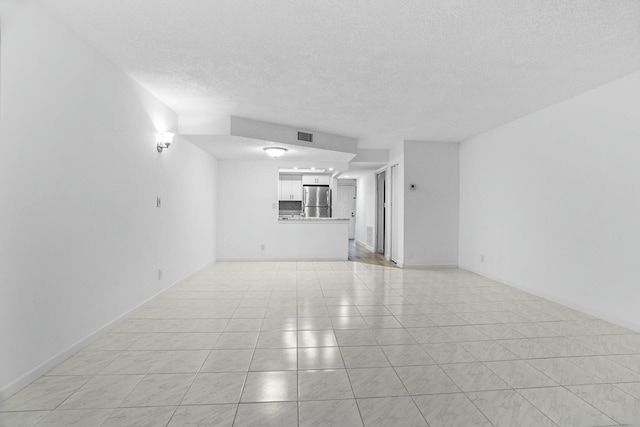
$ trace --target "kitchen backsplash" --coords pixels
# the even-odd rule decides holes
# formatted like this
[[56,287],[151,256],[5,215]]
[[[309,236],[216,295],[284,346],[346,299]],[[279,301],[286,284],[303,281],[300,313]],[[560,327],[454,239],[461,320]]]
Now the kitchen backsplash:
[[300,201],[279,201],[279,211],[301,211],[302,209],[302,202]]

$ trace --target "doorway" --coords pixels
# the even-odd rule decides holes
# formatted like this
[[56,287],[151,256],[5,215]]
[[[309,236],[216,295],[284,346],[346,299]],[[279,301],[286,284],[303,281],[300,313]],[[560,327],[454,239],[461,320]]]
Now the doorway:
[[364,245],[359,242],[355,240],[349,240],[349,261],[364,263],[387,267],[392,267],[397,268],[398,266],[394,263],[386,259],[383,255],[378,253],[374,253],[367,249]]
[[386,189],[386,171],[382,171],[376,173],[376,239],[375,252],[385,254],[386,207],[385,205]]
[[337,192],[333,207],[333,216],[341,218],[349,218],[349,240],[355,239],[356,203],[357,192],[355,183],[350,182],[342,184],[339,179],[337,188]]

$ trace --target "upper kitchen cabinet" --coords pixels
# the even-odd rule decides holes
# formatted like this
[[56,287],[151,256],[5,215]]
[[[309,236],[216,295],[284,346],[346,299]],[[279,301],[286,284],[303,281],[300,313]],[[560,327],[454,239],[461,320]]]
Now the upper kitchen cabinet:
[[303,177],[300,175],[280,175],[279,200],[301,201],[303,194]]
[[303,175],[302,178],[302,185],[330,185],[330,181],[331,177],[330,175]]

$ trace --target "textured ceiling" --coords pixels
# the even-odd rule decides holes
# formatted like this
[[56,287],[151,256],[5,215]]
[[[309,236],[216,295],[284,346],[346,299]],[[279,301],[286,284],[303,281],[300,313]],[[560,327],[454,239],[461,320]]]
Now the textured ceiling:
[[229,115],[233,115],[361,138],[360,146],[377,148],[399,139],[454,141],[462,140],[640,69],[640,1],[632,0],[196,0],[38,0],[42,4],[135,79],[170,106],[187,122]]

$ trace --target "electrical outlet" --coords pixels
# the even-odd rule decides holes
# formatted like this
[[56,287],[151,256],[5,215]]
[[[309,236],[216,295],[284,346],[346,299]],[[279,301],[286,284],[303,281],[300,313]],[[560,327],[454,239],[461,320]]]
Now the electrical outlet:
[[158,280],[162,280],[163,278],[163,273],[162,269],[159,269],[158,272]]
[[160,196],[157,196],[157,207],[160,208],[161,206],[161,200]]
[[265,249],[265,245],[263,242],[260,247],[263,252]]

